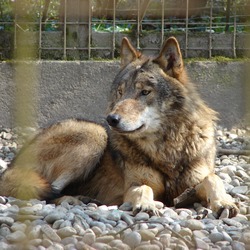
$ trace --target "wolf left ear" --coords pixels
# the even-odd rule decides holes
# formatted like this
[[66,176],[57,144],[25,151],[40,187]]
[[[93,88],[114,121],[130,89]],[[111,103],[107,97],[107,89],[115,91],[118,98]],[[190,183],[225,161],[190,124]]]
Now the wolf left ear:
[[126,37],[125,36],[122,40],[121,49],[121,67],[124,67],[133,61],[140,57],[141,53],[135,49]]
[[159,64],[164,71],[166,73],[170,76],[175,78],[182,82],[186,82],[186,73],[185,73],[183,61],[181,52],[179,44],[176,38],[174,37],[169,37],[165,42],[162,47],[158,57],[155,59],[153,61]]

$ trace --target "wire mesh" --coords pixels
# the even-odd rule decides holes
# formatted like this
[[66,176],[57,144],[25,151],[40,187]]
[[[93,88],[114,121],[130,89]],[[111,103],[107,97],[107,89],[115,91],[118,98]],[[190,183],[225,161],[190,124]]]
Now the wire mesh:
[[249,49],[247,42],[249,35],[250,3],[246,0],[169,0],[55,0],[25,1],[23,16],[17,17],[16,5],[18,1],[12,0],[0,0],[0,56],[2,60],[12,58],[17,48],[17,35],[22,31],[31,43],[35,43],[37,48],[37,58],[42,59],[78,60],[98,58],[109,58],[114,59],[118,54],[121,38],[127,35],[138,49],[151,53],[157,52],[166,37],[173,35],[178,38],[185,57],[207,57],[220,56],[237,57],[246,56]]

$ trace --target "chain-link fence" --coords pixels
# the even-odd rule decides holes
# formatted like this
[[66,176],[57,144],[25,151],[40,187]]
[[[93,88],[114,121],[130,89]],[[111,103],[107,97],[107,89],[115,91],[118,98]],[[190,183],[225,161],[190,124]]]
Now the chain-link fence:
[[119,53],[120,40],[124,36],[129,37],[137,48],[149,53],[153,53],[157,51],[167,36],[173,35],[178,38],[185,57],[202,57],[209,58],[214,56],[239,57],[248,56],[249,46],[248,42],[250,35],[250,2],[246,0],[39,0],[16,1],[12,0],[0,0],[0,60],[13,58],[18,47],[26,48],[30,46],[35,46],[37,52],[35,56],[39,59],[56,59],[79,60],[95,58],[115,58]]

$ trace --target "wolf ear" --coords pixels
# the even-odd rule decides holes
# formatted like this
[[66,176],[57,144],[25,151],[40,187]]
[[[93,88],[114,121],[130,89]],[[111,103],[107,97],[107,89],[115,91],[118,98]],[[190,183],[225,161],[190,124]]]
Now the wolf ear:
[[140,57],[141,53],[135,49],[126,37],[125,36],[122,40],[121,49],[121,67],[124,67],[133,61]]
[[162,47],[158,57],[153,61],[157,63],[158,63],[164,71],[166,73],[170,76],[175,78],[182,82],[186,82],[186,73],[185,73],[183,61],[181,52],[179,44],[176,38],[174,37],[169,37],[165,42]]

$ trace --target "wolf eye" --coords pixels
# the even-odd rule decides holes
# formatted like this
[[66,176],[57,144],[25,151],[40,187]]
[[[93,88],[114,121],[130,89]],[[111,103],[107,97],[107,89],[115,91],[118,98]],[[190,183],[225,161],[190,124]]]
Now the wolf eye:
[[141,94],[145,96],[149,94],[150,94],[151,91],[149,90],[143,90],[142,89]]

